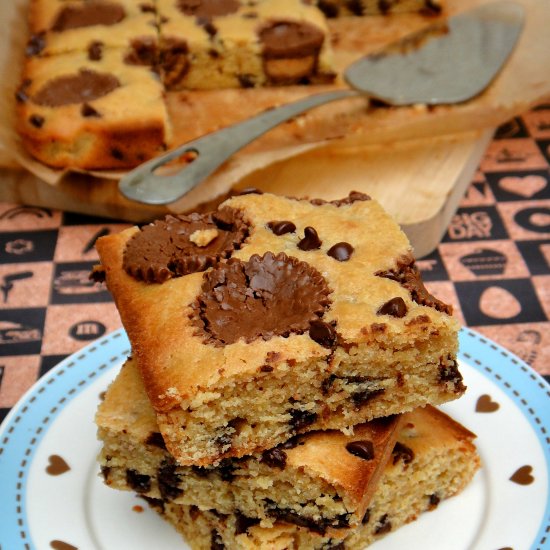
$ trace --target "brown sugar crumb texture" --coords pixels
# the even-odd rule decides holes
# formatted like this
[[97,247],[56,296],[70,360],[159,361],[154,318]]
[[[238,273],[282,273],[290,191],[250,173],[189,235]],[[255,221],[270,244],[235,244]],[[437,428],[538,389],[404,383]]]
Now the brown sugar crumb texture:
[[[313,531],[324,535],[332,531],[340,537],[342,530],[359,525],[365,514],[372,491],[393,451],[401,419],[396,416],[356,426],[353,435],[339,432],[314,432],[291,439],[276,447],[251,456],[225,460],[216,465],[204,467],[178,465],[169,453],[159,432],[155,414],[147,398],[135,362],[129,361],[109,389],[96,417],[103,448],[99,459],[104,480],[108,486],[179,504],[198,506],[202,509],[214,509],[221,514],[238,514],[269,527],[284,517],[290,524],[306,526]],[[368,448],[369,454],[353,450]]]
[[355,426],[354,433],[347,435],[337,431],[313,432],[297,437],[256,455],[222,461],[216,465],[203,467],[178,465],[167,451],[135,362],[130,359],[109,388],[96,416],[103,447],[99,459],[103,478],[109,487],[133,492],[143,497],[184,535],[193,548],[210,548],[211,539],[226,548],[340,548],[359,549],[417,518],[422,512],[434,510],[440,501],[459,493],[472,478],[480,463],[473,444],[474,435],[444,414],[429,406],[400,416],[394,416]]
[[211,214],[177,217],[102,238],[96,243],[102,266],[95,271],[103,276],[115,299],[167,449],[181,465],[206,466],[272,448],[294,436],[314,430],[343,429],[375,418],[401,413],[429,403],[438,404],[459,397],[465,390],[456,362],[458,326],[448,308],[427,293],[415,268],[407,238],[376,202],[358,193],[335,203],[290,199],[271,195],[249,194],[232,198]]
[[28,152],[42,162],[53,167],[91,169],[131,168],[158,154],[171,145],[171,128],[164,100],[165,91],[189,89],[212,89],[330,83],[336,78],[326,17],[405,11],[437,11],[435,0],[390,0],[377,3],[377,11],[360,2],[283,0],[72,0],[31,0],[29,11],[29,36],[25,52],[27,58],[17,95],[18,131]]

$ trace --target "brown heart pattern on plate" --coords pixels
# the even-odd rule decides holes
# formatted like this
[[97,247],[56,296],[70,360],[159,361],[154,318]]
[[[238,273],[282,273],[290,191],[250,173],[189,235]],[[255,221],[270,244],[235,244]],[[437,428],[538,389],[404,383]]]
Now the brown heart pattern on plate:
[[516,470],[513,475],[509,478],[511,481],[520,485],[529,485],[534,482],[535,478],[532,474],[533,467],[529,465],[524,465]]
[[496,411],[501,407],[498,403],[492,400],[491,396],[487,394],[483,394],[477,399],[475,411],[481,413],[491,413]]
[[64,459],[61,456],[53,454],[55,455],[50,455],[48,460],[49,464],[46,468],[46,472],[50,475],[55,476],[61,475],[65,473],[70,470],[70,467]]

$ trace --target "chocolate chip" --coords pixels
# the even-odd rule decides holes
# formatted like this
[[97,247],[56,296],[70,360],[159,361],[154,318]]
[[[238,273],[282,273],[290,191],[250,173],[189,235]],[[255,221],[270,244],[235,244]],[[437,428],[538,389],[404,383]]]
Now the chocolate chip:
[[401,318],[407,315],[407,307],[404,300],[400,297],[396,297],[391,299],[381,306],[377,311],[377,315],[389,315],[397,318]]
[[29,120],[30,124],[31,124],[37,128],[41,128],[43,125],[45,121],[44,117],[34,114],[29,117]]
[[323,395],[327,395],[334,381],[338,378],[336,375],[332,374],[328,376],[330,377],[325,378],[322,383],[321,386],[321,390],[323,394]]
[[392,461],[394,465],[400,460],[402,460],[404,464],[408,464],[412,462],[414,458],[414,451],[407,446],[399,442],[396,442],[394,447],[392,451]]
[[159,66],[165,88],[169,90],[177,88],[186,75],[190,66],[190,62],[188,56],[189,51],[187,44],[184,40],[172,38],[164,38],[159,55]]
[[333,1],[329,0],[318,0],[317,6],[323,13],[327,18],[336,18],[339,14],[339,8],[337,4]]
[[165,460],[159,468],[157,472],[157,481],[160,493],[164,500],[173,500],[183,494],[183,490],[178,487],[181,481],[181,476],[176,473],[176,464]]
[[144,13],[152,13],[156,14],[158,12],[157,11],[154,5],[145,3],[139,5],[140,10]]
[[26,45],[25,53],[27,57],[38,56],[43,50],[46,47],[45,32],[41,32],[31,36]]
[[278,468],[284,470],[286,466],[287,454],[280,448],[275,448],[267,450],[262,453],[261,462],[265,463],[269,466],[273,468]]
[[246,516],[239,511],[235,512],[235,535],[245,534],[251,526],[257,525],[261,520],[257,518],[251,518]]
[[106,466],[101,466],[100,470],[101,472],[101,474],[105,481],[108,481],[111,470],[111,468]]
[[200,509],[195,505],[191,505],[189,509],[189,514],[190,518],[194,521],[196,521],[200,514]]
[[199,26],[203,27],[206,33],[211,37],[215,36],[217,34],[218,30],[214,24],[213,24],[211,19],[207,17],[197,17],[196,21]]
[[290,449],[296,448],[297,446],[301,446],[305,444],[305,442],[302,436],[301,435],[297,435],[290,438],[286,441],[278,446],[278,448],[287,450]]
[[248,74],[239,74],[237,76],[239,83],[242,88],[251,88],[255,87],[255,84],[254,75]]
[[27,94],[27,88],[31,85],[32,81],[29,79],[25,79],[16,91],[15,96],[17,102],[21,103],[25,103],[29,98]]
[[289,424],[294,431],[301,431],[306,427],[312,424],[316,421],[318,416],[316,412],[308,411],[297,409],[292,409],[288,412],[290,412],[291,418]]
[[267,225],[275,235],[279,236],[287,233],[291,233],[295,232],[296,228],[295,224],[289,221],[270,221]]
[[458,368],[457,361],[449,357],[444,361],[442,360],[439,366],[439,380],[442,382],[451,382],[457,385],[457,390],[461,391],[464,387],[462,382],[463,378]]
[[216,530],[212,530],[211,533],[211,539],[210,550],[225,550],[225,546],[223,542],[223,540],[221,536]]
[[95,265],[89,275],[89,280],[90,280],[97,283],[104,283],[106,279],[106,275],[105,270],[101,265]]
[[304,231],[304,239],[300,240],[297,247],[304,251],[319,249],[323,241],[320,240],[316,230],[312,226],[307,226]]
[[140,495],[140,499],[141,498],[146,501],[148,505],[152,508],[157,510],[160,513],[164,513],[165,509],[164,502],[160,499],[155,499],[144,495]]
[[214,444],[221,449],[225,449],[231,446],[232,442],[232,434],[228,433],[224,433],[222,434],[217,436],[214,440]]
[[430,495],[429,498],[429,504],[428,509],[431,510],[435,509],[438,505],[439,504],[441,499],[438,495],[434,493],[435,494]]
[[438,15],[442,12],[442,8],[440,4],[438,4],[432,0],[425,0],[424,6],[421,12],[424,15],[430,15],[428,16]]
[[111,156],[117,160],[121,160],[120,161],[124,160],[124,154],[121,150],[117,148],[113,148],[112,150],[111,148]]
[[94,41],[89,44],[88,49],[88,56],[89,60],[94,61],[98,61],[102,59],[103,55],[103,48],[104,44],[100,41]]
[[145,442],[148,446],[149,445],[155,446],[161,449],[166,450],[166,447],[165,442],[162,436],[159,432],[152,432],[147,438]]
[[361,522],[363,525],[367,525],[369,523],[370,519],[370,509],[367,509],[363,517]]
[[376,389],[369,389],[353,393],[351,397],[356,407],[359,408],[367,403],[379,395],[383,394],[386,390],[382,388],[378,388]]
[[274,370],[272,366],[268,365],[263,365],[260,367],[260,371],[263,372],[272,372]]
[[310,517],[304,516],[291,509],[279,508],[272,500],[266,499],[265,506],[267,514],[284,522],[306,528],[321,535],[326,533],[327,528],[331,527],[336,529],[349,527],[349,514],[342,514],[333,518],[324,518],[314,519]]
[[328,348],[332,348],[337,340],[337,333],[334,327],[330,324],[319,319],[310,321],[310,325],[309,334],[310,338],[322,346]]
[[347,0],[346,5],[350,12],[355,15],[359,16],[364,15],[364,7],[362,1],[363,0]]
[[141,38],[133,39],[129,51],[124,58],[124,62],[129,65],[148,66],[155,66],[157,63],[159,53],[157,44],[154,38],[145,37]]
[[136,470],[130,469],[126,469],[126,481],[129,486],[134,490],[139,493],[145,493],[150,491],[151,487],[151,479],[149,475],[139,474]]
[[84,117],[95,117],[100,118],[101,116],[99,112],[97,110],[87,103],[83,103],[81,109],[81,115]]
[[365,460],[370,460],[374,459],[375,455],[374,446],[371,440],[359,440],[351,442],[346,445],[346,450],[353,455]]
[[378,521],[376,526],[374,530],[375,535],[385,534],[391,531],[392,527],[391,523],[388,518],[388,514],[384,514]]
[[195,473],[198,477],[205,478],[209,476],[210,470],[207,468],[194,465],[192,465],[191,468],[194,474]]
[[391,4],[389,0],[378,0],[378,7],[379,11],[383,14],[387,14],[390,10],[391,8]]
[[354,247],[346,242],[339,242],[331,247],[328,251],[327,255],[341,262],[349,260],[354,251]]
[[235,477],[234,473],[236,468],[236,462],[231,459],[223,459],[220,463],[215,469],[215,470],[219,475],[223,481],[229,482],[233,481]]

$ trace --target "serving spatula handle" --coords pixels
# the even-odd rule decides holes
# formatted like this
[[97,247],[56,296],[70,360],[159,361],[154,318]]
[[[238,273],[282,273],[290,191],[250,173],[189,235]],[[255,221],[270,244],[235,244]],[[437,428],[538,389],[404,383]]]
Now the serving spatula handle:
[[[119,183],[119,189],[124,196],[135,201],[148,204],[167,204],[175,201],[187,193],[211,174],[235,153],[248,144],[271,129],[299,114],[329,102],[358,95],[358,91],[344,89],[314,95],[295,102],[267,110],[251,118],[209,134],[178,147],[141,165],[122,178]],[[176,166],[175,171],[162,175],[156,171],[173,160],[188,157],[188,162],[182,166]]]

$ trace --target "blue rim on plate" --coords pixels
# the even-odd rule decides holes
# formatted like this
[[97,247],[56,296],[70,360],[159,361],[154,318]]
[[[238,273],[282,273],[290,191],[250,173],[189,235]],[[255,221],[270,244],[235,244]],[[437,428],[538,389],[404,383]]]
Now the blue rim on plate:
[[[96,341],[63,361],[45,375],[27,392],[10,412],[0,427],[0,485],[2,492],[0,503],[0,549],[13,550],[19,547],[30,550],[36,548],[31,538],[26,505],[28,476],[33,457],[40,443],[63,409],[102,374],[121,364],[130,353],[130,344],[124,331],[120,329]],[[541,447],[546,467],[546,508],[537,535],[530,543],[532,549],[550,547],[550,387],[543,378],[521,360],[498,345],[469,329],[461,329],[460,334],[460,349],[459,358],[467,363],[504,392],[521,412],[530,425]]]

